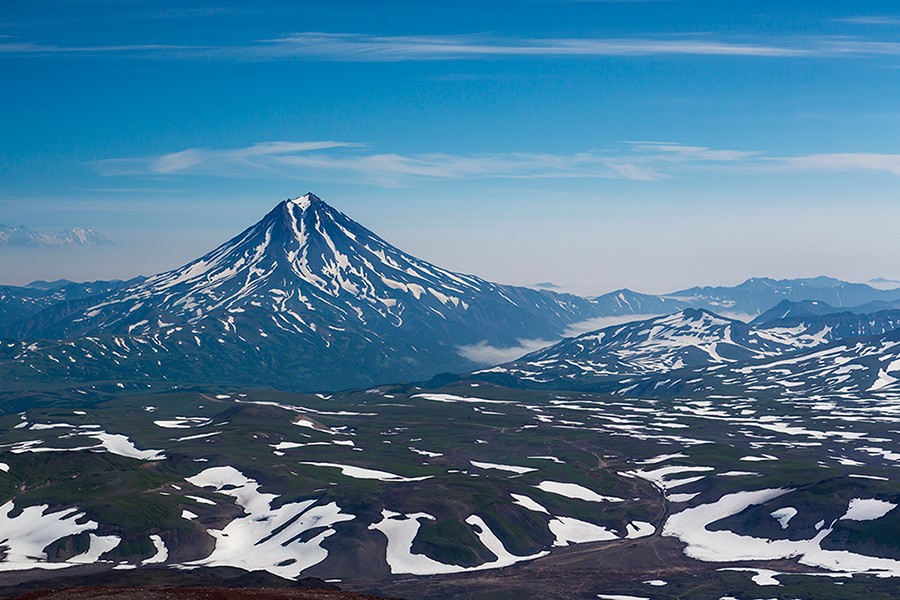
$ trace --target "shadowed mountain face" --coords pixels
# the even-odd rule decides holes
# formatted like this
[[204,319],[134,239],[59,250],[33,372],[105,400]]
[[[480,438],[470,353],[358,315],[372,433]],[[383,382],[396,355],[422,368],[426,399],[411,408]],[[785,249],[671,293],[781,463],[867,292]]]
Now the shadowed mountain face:
[[[137,278],[128,282],[118,281],[99,281],[79,283],[63,280],[52,282],[36,281],[25,287],[9,286],[0,286],[0,327],[8,327],[15,323],[32,317],[44,310],[55,305],[52,314],[56,320],[67,310],[74,312],[81,306],[97,302],[119,288],[141,281],[144,278]],[[20,336],[14,327],[4,332],[4,335]],[[24,324],[20,327],[37,327],[37,320],[27,325]]]
[[[459,354],[458,346],[482,343],[511,346],[522,338],[557,339],[568,324],[598,315],[598,304],[574,296],[494,284],[472,276],[452,273],[404,253],[311,194],[281,203],[256,224],[208,254],[184,266],[123,289],[74,313],[49,310],[4,332],[8,337],[76,340],[68,347],[63,378],[128,377],[204,380],[212,368],[224,381],[285,386],[291,389],[340,388],[394,380],[427,378],[439,372],[469,370],[476,365]],[[47,352],[23,347],[25,363],[44,362]],[[97,357],[105,354],[122,353],[109,364]],[[61,367],[50,363],[43,365],[53,371]]]

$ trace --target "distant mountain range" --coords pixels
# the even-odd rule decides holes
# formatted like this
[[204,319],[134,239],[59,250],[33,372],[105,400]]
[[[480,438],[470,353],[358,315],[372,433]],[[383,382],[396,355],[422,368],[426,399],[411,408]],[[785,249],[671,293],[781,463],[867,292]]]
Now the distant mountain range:
[[[809,279],[779,280],[767,278],[751,278],[736,286],[695,287],[659,295],[644,294],[625,289],[617,290],[592,299],[599,305],[602,316],[625,316],[636,315],[645,317],[666,315],[688,308],[708,310],[720,315],[739,318],[754,317],[771,309],[783,301],[797,302],[821,302],[833,311],[853,308],[859,312],[872,312],[894,307],[892,303],[897,302],[900,307],[900,289],[880,289],[866,284],[850,283],[827,277],[807,278]],[[882,302],[880,306],[862,306]]]
[[695,287],[660,296],[665,299],[683,303],[683,308],[704,308],[720,314],[757,315],[771,308],[785,299],[794,302],[809,301],[821,301],[838,308],[857,306],[876,301],[891,302],[900,298],[900,289],[877,289],[867,284],[851,283],[828,277],[817,277],[808,279],[778,280],[767,278],[752,278],[735,287]]
[[25,226],[11,227],[0,224],[0,247],[54,246],[91,246],[114,245],[112,241],[91,229],[77,228],[70,228],[50,236],[39,233]]
[[900,300],[888,301],[873,301],[859,306],[835,307],[823,301],[815,300],[806,300],[798,302],[793,302],[785,300],[761,314],[749,323],[755,325],[764,324],[772,321],[789,319],[793,318],[802,319],[839,313],[849,313],[857,315],[863,315],[900,309]]

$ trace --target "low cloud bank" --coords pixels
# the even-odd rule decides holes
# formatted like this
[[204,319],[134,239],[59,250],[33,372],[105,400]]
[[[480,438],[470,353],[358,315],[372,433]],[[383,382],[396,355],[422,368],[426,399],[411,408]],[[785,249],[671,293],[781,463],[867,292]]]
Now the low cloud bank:
[[524,355],[556,343],[558,340],[528,339],[518,339],[519,345],[508,347],[493,346],[484,341],[474,345],[458,346],[457,351],[464,357],[476,363],[490,366],[512,361]]

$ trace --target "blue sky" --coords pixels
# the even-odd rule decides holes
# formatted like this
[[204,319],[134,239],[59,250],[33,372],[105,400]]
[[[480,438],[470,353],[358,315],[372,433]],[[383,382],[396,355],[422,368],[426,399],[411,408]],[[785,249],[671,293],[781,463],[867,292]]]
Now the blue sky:
[[591,295],[622,287],[657,293],[698,284],[735,284],[750,276],[801,277],[825,274],[859,282],[874,277],[900,278],[900,197],[900,10],[888,2],[522,1],[489,2],[196,2],[4,0],[0,5],[0,115],[0,223],[51,233],[70,226],[89,227],[119,242],[117,248],[61,252],[6,250],[0,256],[0,282],[21,284],[36,279],[125,278],[177,267],[249,226],[282,199],[311,191],[408,252],[452,269],[515,285],[551,281],[572,291]]

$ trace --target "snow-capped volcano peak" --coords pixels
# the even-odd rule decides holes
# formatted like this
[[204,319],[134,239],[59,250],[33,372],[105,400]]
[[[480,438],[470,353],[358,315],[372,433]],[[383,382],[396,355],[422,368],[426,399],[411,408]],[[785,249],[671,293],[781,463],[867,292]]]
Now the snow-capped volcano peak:
[[[421,301],[423,294],[443,304],[459,305],[459,295],[490,285],[477,278],[449,272],[404,253],[310,193],[299,198],[283,201],[256,225],[212,253],[217,255],[214,259],[218,264],[227,256],[226,262],[235,265],[241,263],[240,271],[252,270],[258,274],[282,276],[287,280],[296,278],[315,289],[310,292],[335,298],[351,296],[385,309],[395,306],[396,302],[386,300],[402,294]],[[454,293],[448,294],[438,291],[449,285]]]
[[[72,320],[63,333],[82,335],[99,329],[145,336],[162,327],[181,324],[193,327],[209,321],[227,323],[230,332],[240,331],[240,322],[254,316],[254,333],[265,333],[273,326],[283,331],[321,338],[329,328],[404,328],[425,319],[444,328],[470,331],[455,344],[475,344],[488,337],[475,331],[506,331],[504,312],[538,311],[533,316],[513,318],[514,328],[527,323],[548,335],[592,308],[586,301],[502,286],[472,276],[450,272],[403,252],[309,192],[303,196],[282,201],[254,225],[207,254],[175,270],[161,273],[118,293]],[[544,312],[552,316],[532,320]]]
[[268,306],[277,312],[292,314],[338,310],[342,321],[349,316],[365,321],[377,315],[399,324],[408,301],[420,301],[440,312],[441,308],[465,306],[462,296],[490,285],[474,277],[454,274],[419,260],[400,251],[309,192],[300,197],[283,201],[257,223],[210,253],[178,269],[154,276],[135,288],[123,292],[123,298],[138,300],[165,295],[164,310],[171,315],[195,321],[218,309],[246,309],[247,305]]
[[311,192],[306,193],[308,194],[292,199],[285,200],[285,204],[292,204],[297,206],[302,210],[306,210],[314,205],[319,206],[327,206],[323,201]]
[[406,254],[312,194],[282,201],[258,222],[209,253],[177,269],[161,273],[72,312],[56,312],[30,327],[27,335],[62,338],[114,336],[108,347],[116,371],[124,358],[168,376],[189,371],[204,379],[210,370],[238,369],[227,375],[232,380],[314,389],[428,378],[439,372],[468,370],[477,364],[462,354],[462,349],[483,344],[510,346],[522,339],[551,339],[559,336],[568,324],[596,316],[596,304],[582,298],[491,283],[475,277],[451,272]]

